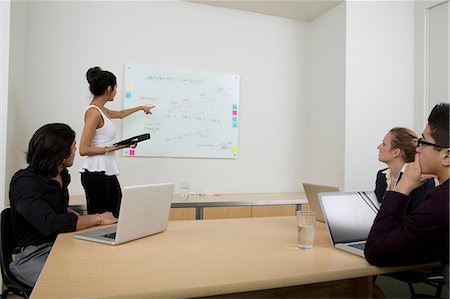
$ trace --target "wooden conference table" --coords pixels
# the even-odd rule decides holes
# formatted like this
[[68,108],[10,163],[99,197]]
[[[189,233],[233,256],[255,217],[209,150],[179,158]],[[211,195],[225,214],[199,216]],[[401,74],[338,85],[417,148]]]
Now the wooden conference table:
[[372,275],[402,271],[419,267],[378,268],[370,265],[361,257],[331,247],[325,225],[319,222],[316,228],[315,243],[313,250],[301,250],[296,247],[297,231],[295,216],[255,218],[171,221],[165,232],[117,246],[112,246],[75,239],[68,233],[59,235],[33,291],[31,299],[73,298],[186,298],[212,296],[228,294],[230,298],[266,298],[283,296],[288,298],[327,297],[358,298],[371,297]]
[[[304,193],[302,192],[279,192],[275,193],[238,193],[208,194],[204,195],[194,194],[189,196],[187,201],[178,194],[174,194],[172,202],[172,209],[178,209],[182,208],[187,209],[195,209],[194,215],[190,218],[199,220],[204,218],[204,209],[222,207],[262,207],[295,205],[297,210],[301,209],[301,204],[307,204],[308,202]],[[69,205],[76,210],[86,211],[86,200],[84,195],[75,195],[70,197]],[[251,211],[249,215],[241,214],[245,217],[251,217]],[[216,219],[221,217],[212,217]]]

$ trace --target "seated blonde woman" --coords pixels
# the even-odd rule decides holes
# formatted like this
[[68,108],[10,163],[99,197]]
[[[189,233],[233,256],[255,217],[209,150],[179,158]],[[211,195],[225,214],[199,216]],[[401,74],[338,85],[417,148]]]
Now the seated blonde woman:
[[[378,161],[385,163],[388,167],[378,171],[376,179],[375,191],[378,201],[381,203],[384,197],[386,191],[392,191],[400,180],[402,175],[406,168],[408,163],[413,162],[416,151],[418,137],[414,132],[409,129],[401,127],[394,127],[386,134],[381,144],[377,146],[379,153]],[[436,185],[433,179],[429,179],[420,187],[414,190],[410,195],[410,201],[407,207],[406,215],[410,214],[411,212],[425,200],[425,193]]]

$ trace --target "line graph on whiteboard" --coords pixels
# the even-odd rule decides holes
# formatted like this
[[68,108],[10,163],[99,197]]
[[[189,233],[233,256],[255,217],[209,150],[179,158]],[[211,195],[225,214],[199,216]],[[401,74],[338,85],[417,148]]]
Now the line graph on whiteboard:
[[160,69],[127,65],[125,71],[124,109],[141,105],[156,106],[152,110],[153,115],[149,116],[139,112],[124,119],[123,126],[123,138],[145,133],[151,133],[151,139],[141,143],[134,149],[123,149],[123,155],[128,156],[183,157],[206,158],[238,158],[239,100],[239,75]]

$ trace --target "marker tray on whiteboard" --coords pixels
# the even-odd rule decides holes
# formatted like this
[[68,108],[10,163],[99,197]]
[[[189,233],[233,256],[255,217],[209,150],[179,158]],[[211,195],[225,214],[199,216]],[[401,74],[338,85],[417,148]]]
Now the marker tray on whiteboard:
[[113,145],[113,146],[126,145],[130,145],[135,144],[142,141],[150,139],[150,135],[149,133],[145,133],[145,134],[138,135],[121,141],[114,144]]

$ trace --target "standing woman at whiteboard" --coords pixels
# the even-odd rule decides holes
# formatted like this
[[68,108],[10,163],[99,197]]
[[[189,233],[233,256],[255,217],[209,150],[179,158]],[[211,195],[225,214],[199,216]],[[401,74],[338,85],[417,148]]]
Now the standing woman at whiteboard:
[[115,75],[108,71],[103,70],[99,67],[93,67],[88,70],[86,75],[90,90],[94,97],[85,111],[84,116],[84,126],[79,147],[80,156],[87,156],[80,171],[81,175],[81,182],[84,188],[87,202],[87,209],[89,214],[101,213],[105,211],[111,211],[115,217],[118,217],[122,194],[120,185],[117,178],[119,171],[115,158],[115,151],[125,148],[127,146],[113,146],[116,140],[116,130],[114,124],[111,119],[117,118],[121,119],[141,110],[147,114],[151,114],[151,109],[155,106],[141,106],[119,111],[108,110],[104,105],[108,102],[113,101],[117,91],[117,83]]

